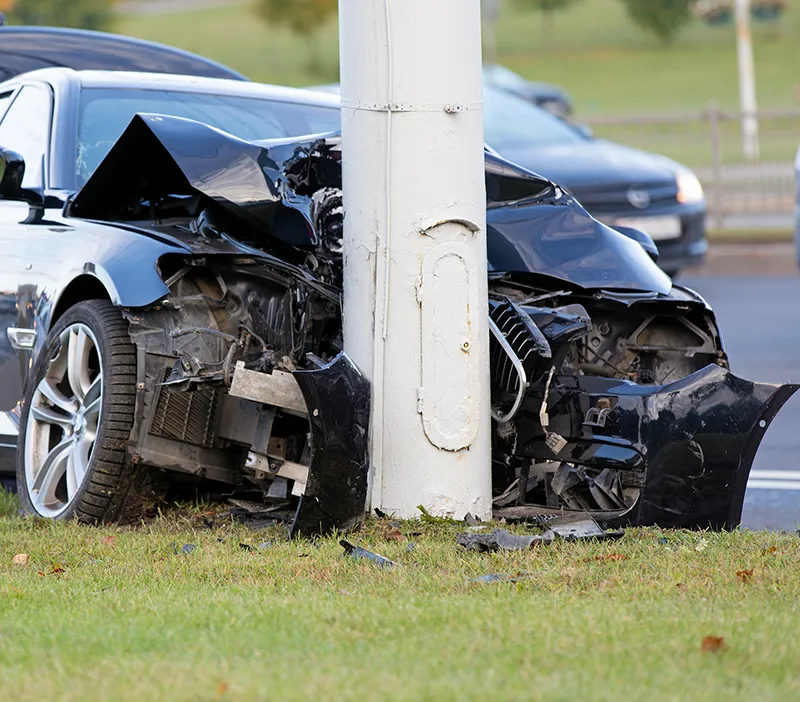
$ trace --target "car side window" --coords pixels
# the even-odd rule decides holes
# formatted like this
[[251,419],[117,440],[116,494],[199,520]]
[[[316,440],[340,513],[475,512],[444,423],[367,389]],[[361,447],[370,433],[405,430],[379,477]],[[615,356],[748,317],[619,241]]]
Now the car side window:
[[15,91],[11,90],[0,94],[0,119],[1,121],[11,103],[14,92]]
[[[43,89],[36,86],[29,85],[22,87],[0,123],[0,146],[15,151],[21,155],[26,163],[22,186],[28,188],[34,188],[43,186],[43,163],[49,139],[51,112],[51,102],[49,94]],[[0,112],[3,109],[0,96]]]

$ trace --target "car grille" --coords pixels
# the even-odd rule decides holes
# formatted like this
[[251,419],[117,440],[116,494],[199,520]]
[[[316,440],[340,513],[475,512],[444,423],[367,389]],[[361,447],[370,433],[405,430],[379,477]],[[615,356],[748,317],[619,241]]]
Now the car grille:
[[[632,184],[628,186],[617,185],[606,188],[576,189],[571,191],[574,196],[588,212],[595,216],[602,215],[626,215],[647,214],[648,210],[677,204],[677,187],[674,181],[663,183],[646,185]],[[651,202],[647,207],[641,208],[634,207],[627,196],[630,189],[647,191]]]
[[[519,312],[511,302],[504,302],[494,306],[490,313],[490,317],[521,362],[529,380],[536,364],[541,358],[533,333],[528,325],[533,323]],[[514,367],[512,360],[495,338],[490,336],[490,358],[491,378],[494,385],[512,393],[517,391],[519,382],[518,375]]]
[[214,421],[219,393],[218,389],[210,387],[201,387],[193,391],[175,391],[163,386],[159,390],[158,400],[149,434],[211,448],[214,440]]

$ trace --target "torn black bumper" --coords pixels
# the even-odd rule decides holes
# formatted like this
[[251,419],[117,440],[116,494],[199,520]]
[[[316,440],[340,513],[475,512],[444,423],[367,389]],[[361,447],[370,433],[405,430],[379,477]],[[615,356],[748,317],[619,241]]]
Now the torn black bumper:
[[312,452],[308,480],[291,528],[291,536],[312,536],[350,528],[363,519],[366,504],[368,481],[368,448],[370,405],[370,384],[346,355],[342,353],[320,370],[293,372],[305,399],[309,414]]
[[[515,422],[520,429],[514,454],[540,461],[557,461],[597,469],[608,468],[640,475],[641,489],[637,501],[628,510],[598,511],[592,515],[613,527],[628,525],[694,528],[731,529],[739,524],[750,469],[761,440],[775,415],[800,386],[761,384],[741,379],[721,367],[712,364],[673,384],[646,387],[625,381],[588,376],[556,376],[548,400],[549,432],[567,440],[556,452],[549,448],[538,420],[543,395],[532,391]],[[510,507],[496,510],[496,516],[514,517],[531,513],[527,507]],[[596,407],[608,408],[599,422]]]

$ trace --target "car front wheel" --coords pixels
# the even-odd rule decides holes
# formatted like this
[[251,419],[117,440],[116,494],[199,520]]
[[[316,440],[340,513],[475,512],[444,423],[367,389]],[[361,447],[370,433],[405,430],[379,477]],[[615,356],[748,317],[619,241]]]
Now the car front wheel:
[[68,310],[50,332],[29,377],[20,426],[17,456],[17,479],[23,512],[55,519],[75,518],[90,523],[113,520],[119,517],[132,482],[132,468],[125,449],[134,423],[136,384],[136,353],[128,332],[128,325],[117,308],[107,301],[94,300],[81,303]]

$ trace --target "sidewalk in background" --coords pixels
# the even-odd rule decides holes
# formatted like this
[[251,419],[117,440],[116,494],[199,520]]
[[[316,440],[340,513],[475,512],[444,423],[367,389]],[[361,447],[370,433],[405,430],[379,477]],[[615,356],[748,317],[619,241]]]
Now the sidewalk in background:
[[755,276],[760,275],[795,276],[799,274],[794,244],[781,242],[771,243],[743,243],[711,242],[705,266],[684,269],[685,275],[715,275],[719,276],[742,275]]

